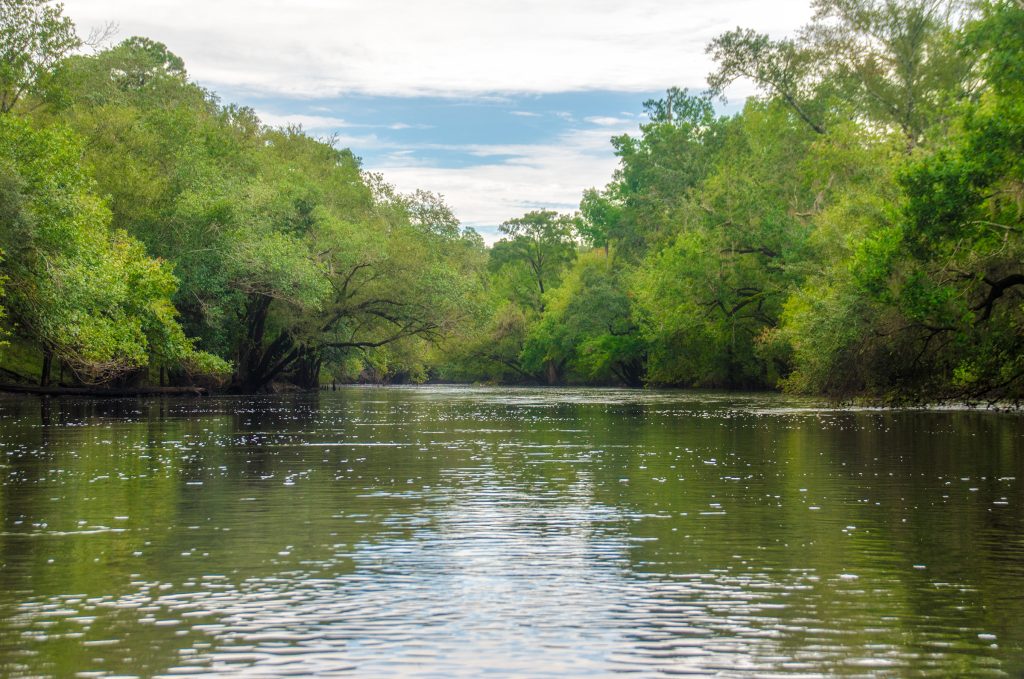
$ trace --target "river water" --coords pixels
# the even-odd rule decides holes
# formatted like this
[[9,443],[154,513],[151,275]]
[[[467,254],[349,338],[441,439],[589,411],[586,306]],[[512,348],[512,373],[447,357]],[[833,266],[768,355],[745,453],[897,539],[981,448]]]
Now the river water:
[[87,400],[0,398],[0,676],[31,676],[598,676],[1024,676],[1024,416],[991,412],[840,410],[782,396],[615,390],[424,387],[416,388],[347,388],[331,393],[253,398]]

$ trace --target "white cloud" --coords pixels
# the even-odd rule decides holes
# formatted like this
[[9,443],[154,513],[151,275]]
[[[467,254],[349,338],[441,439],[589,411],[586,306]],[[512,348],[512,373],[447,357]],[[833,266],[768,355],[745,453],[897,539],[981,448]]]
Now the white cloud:
[[375,0],[297,0],[286,4],[273,0],[66,0],[65,9],[83,31],[109,21],[118,22],[122,36],[141,34],[164,42],[184,59],[193,77],[206,85],[280,95],[328,97],[342,93],[471,95],[488,92],[551,92],[588,89],[652,91],[675,85],[699,87],[712,66],[703,49],[712,37],[739,24],[778,34],[791,32],[809,17],[808,0],[720,0],[711,4],[702,0],[486,0]]
[[635,122],[615,129],[609,127],[574,129],[548,144],[491,144],[456,146],[428,145],[428,149],[446,148],[482,157],[501,156],[503,161],[457,168],[417,165],[405,157],[393,157],[371,169],[382,172],[387,180],[402,191],[409,192],[421,187],[442,194],[464,224],[479,229],[489,243],[496,239],[493,229],[503,221],[541,207],[567,212],[577,209],[582,190],[591,186],[602,187],[610,180],[617,161],[610,151],[609,138],[615,134],[635,131]]
[[605,126],[620,126],[629,122],[629,121],[623,118],[619,118],[608,116],[593,116],[584,118],[585,121],[596,125]]
[[279,114],[262,111],[257,111],[257,115],[264,124],[273,127],[284,127],[290,125],[301,125],[304,129],[315,130],[328,130],[352,127],[353,125],[341,118],[334,117],[299,114]]
[[[570,212],[576,210],[583,189],[593,186],[602,187],[610,180],[617,161],[611,151],[610,138],[616,134],[636,131],[636,122],[621,120],[617,127],[607,125],[570,130],[550,142],[541,144],[488,144],[402,143],[379,137],[375,134],[357,135],[336,133],[340,119],[301,115],[278,115],[259,112],[264,123],[276,126],[301,123],[311,134],[330,135],[336,146],[351,148],[357,155],[371,149],[378,153],[378,161],[366,168],[370,171],[380,172],[402,192],[412,192],[419,188],[442,194],[464,225],[478,228],[489,243],[497,239],[493,228],[508,219],[539,208]],[[463,167],[441,167],[433,157],[438,151],[459,153],[481,159],[478,163]]]
[[[330,135],[336,146],[351,148],[357,155],[366,150],[376,150],[379,158],[368,170],[381,173],[402,192],[410,192],[420,188],[442,194],[465,226],[477,228],[489,243],[497,239],[494,228],[502,222],[531,210],[543,208],[571,212],[577,209],[582,190],[589,187],[602,187],[609,182],[617,163],[610,146],[610,137],[626,132],[635,133],[639,121],[622,118],[588,117],[589,126],[578,126],[545,143],[531,144],[501,144],[403,143],[369,134],[338,134],[336,129],[345,125],[343,119],[303,115],[281,115],[258,112],[263,121],[272,125],[303,124],[311,134]],[[458,153],[481,159],[478,163],[463,167],[442,167],[433,158],[438,151]]]
[[[430,129],[431,125],[402,123],[378,124],[352,123],[340,117],[312,115],[296,113],[276,113],[258,109],[256,112],[262,122],[271,127],[285,127],[291,125],[297,125],[309,131],[323,133],[330,133],[345,128],[371,128],[395,130],[418,129]],[[373,143],[379,145],[372,137],[365,137]],[[365,138],[359,137],[349,137],[349,139],[361,140]]]

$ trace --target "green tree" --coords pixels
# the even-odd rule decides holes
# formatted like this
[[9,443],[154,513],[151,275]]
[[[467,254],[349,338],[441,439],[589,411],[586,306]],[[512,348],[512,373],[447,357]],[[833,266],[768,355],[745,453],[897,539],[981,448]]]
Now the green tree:
[[615,271],[610,260],[594,251],[581,256],[567,274],[562,285],[550,294],[550,302],[540,319],[530,330],[522,350],[522,364],[530,373],[543,374],[548,383],[561,382],[568,371],[572,379],[604,383],[615,382],[634,387],[643,385],[646,345],[633,318],[632,302],[621,275]]
[[27,95],[37,95],[43,92],[51,81],[56,65],[81,44],[71,20],[63,15],[62,4],[52,4],[46,0],[0,0],[0,113],[8,113]]
[[819,222],[819,239],[845,231],[846,248],[832,249],[823,274],[813,276],[787,302],[776,337],[792,350],[795,370],[787,382],[792,389],[841,395],[864,394],[891,400],[1019,398],[1024,372],[1020,309],[1022,274],[1020,187],[1024,181],[1021,159],[1024,122],[1019,61],[1024,54],[1024,11],[1012,3],[990,3],[964,31],[960,59],[980,65],[983,84],[976,99],[945,107],[951,134],[908,156],[895,147],[886,160],[878,143],[846,155],[851,159],[858,155],[866,182],[855,184]]
[[648,378],[657,383],[741,387],[773,386],[780,370],[760,356],[756,347],[763,332],[775,324],[780,308],[807,255],[805,246],[813,217],[829,192],[802,166],[816,135],[805,126],[791,120],[783,104],[751,101],[741,115],[723,124],[710,150],[710,168],[675,210],[675,235],[664,247],[654,250],[640,263],[633,285],[646,337],[651,344]]
[[726,87],[741,77],[751,79],[770,97],[783,101],[815,132],[822,134],[826,133],[825,112],[827,106],[815,81],[817,56],[812,48],[792,39],[772,40],[769,36],[750,29],[738,28],[715,38],[709,45],[707,51],[718,65],[718,69],[708,77],[712,93],[722,94]]
[[608,256],[611,240],[617,229],[621,219],[621,206],[612,198],[605,193],[592,188],[584,191],[580,205],[581,218],[577,227],[578,232],[584,243],[590,247],[603,249]]
[[492,250],[491,265],[493,269],[499,269],[510,264],[524,264],[532,283],[532,292],[520,291],[534,309],[542,311],[544,306],[543,298],[546,292],[557,285],[565,268],[576,256],[577,244],[575,239],[577,219],[570,215],[559,214],[553,211],[542,210],[527,213],[523,216],[506,221],[498,227],[498,232],[505,236]]
[[625,135],[613,138],[611,143],[620,162],[612,181],[600,196],[604,202],[585,206],[592,215],[594,207],[607,221],[607,237],[615,245],[616,255],[634,263],[650,250],[660,247],[675,234],[682,217],[679,212],[688,202],[691,194],[711,169],[714,155],[721,140],[723,122],[715,117],[711,100],[706,96],[695,96],[677,88],[670,88],[663,99],[643,102],[651,122],[641,125],[641,137]]
[[256,392],[280,378],[315,387],[323,366],[348,365],[350,352],[375,350],[400,341],[414,347],[414,337],[438,339],[450,332],[464,305],[459,298],[473,279],[472,266],[480,237],[462,230],[442,199],[424,191],[402,197],[373,176],[363,174],[354,155],[295,129],[267,130],[249,109],[221,105],[209,94],[188,81],[181,60],[158,43],[134,37],[96,56],[71,59],[60,75],[76,106],[54,110],[90,139],[89,160],[96,170],[101,190],[110,195],[115,223],[143,240],[150,251],[171,261],[181,282],[175,300],[187,329],[202,339],[203,345],[234,361],[233,389]]
[[823,135],[833,123],[852,117],[889,127],[902,134],[909,148],[921,142],[929,129],[944,119],[949,103],[968,95],[975,81],[971,60],[958,50],[955,37],[959,22],[970,14],[960,0],[814,0],[814,19],[793,39],[774,40],[751,29],[737,29],[715,38],[707,49],[719,66],[708,78],[713,91],[720,94],[733,81],[741,76],[753,80],[768,96],[784,102],[805,123],[818,133]]
[[0,175],[3,179],[0,211],[5,217],[0,234],[0,246],[7,255],[3,264],[11,333],[40,349],[44,355],[42,383],[48,383],[51,358],[57,358],[83,383],[102,383],[117,379],[152,364],[180,366],[186,370],[224,372],[226,364],[195,350],[178,324],[171,298],[177,284],[167,264],[147,257],[142,244],[125,233],[110,228],[110,214],[103,202],[91,192],[92,182],[80,164],[81,146],[67,128],[34,129],[13,117],[0,117]]

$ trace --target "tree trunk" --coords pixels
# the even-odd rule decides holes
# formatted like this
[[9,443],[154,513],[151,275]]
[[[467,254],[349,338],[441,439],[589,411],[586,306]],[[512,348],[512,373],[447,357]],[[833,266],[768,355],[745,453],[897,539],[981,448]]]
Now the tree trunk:
[[545,377],[547,384],[552,386],[560,383],[562,378],[562,368],[565,362],[557,362],[553,360],[548,360],[545,364]]
[[238,350],[235,376],[233,376],[231,390],[244,393],[254,392],[253,383],[258,380],[258,369],[263,357],[263,341],[265,332],[266,322],[272,299],[262,295],[254,295],[249,298],[244,319],[245,325],[245,333]]
[[625,386],[633,388],[638,388],[643,386],[643,362],[638,359],[618,363],[617,369],[613,371],[619,378]]
[[320,373],[322,365],[322,359],[317,352],[309,349],[304,349],[299,357],[295,362],[296,368],[294,378],[295,383],[301,388],[311,390],[319,388]]
[[44,352],[40,381],[40,387],[48,387],[50,383],[50,378],[53,354],[49,349]]
[[302,354],[304,347],[295,345],[290,333],[282,331],[266,350],[262,352],[262,357],[257,367],[246,377],[244,393],[255,393],[265,388],[275,378],[283,372],[287,371]]

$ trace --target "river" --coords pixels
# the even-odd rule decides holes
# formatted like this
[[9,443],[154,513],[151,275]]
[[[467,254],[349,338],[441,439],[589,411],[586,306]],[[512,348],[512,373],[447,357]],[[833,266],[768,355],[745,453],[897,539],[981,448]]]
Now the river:
[[0,676],[24,676],[609,676],[1024,676],[1024,419],[1020,415],[961,409],[899,411],[838,409],[792,397],[694,392],[453,387],[351,388],[317,394],[239,398],[91,400],[0,397]]

